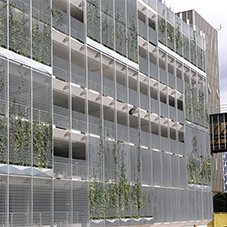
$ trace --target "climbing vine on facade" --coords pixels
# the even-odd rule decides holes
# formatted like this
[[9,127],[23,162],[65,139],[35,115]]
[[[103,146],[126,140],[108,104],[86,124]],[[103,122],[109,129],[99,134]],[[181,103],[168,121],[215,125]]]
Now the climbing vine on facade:
[[190,154],[190,155],[187,156],[187,170],[189,179],[187,183],[191,184],[210,185],[211,179],[211,160],[210,156],[208,152],[207,153],[205,156],[201,153],[201,149],[199,149],[197,137],[193,135],[192,140],[192,150]]
[[185,102],[186,114],[186,118],[187,120],[200,125],[203,126],[205,126],[206,122],[209,122],[209,118],[208,114],[207,107],[205,104],[205,93],[201,91],[200,90],[198,96],[196,88],[193,88],[189,87],[185,89]]
[[[99,151],[97,152],[96,165],[99,168],[95,168],[93,172],[94,174],[90,179],[89,197],[90,201],[90,207],[91,219],[115,218],[113,219],[129,217],[131,208],[133,211],[133,217],[137,218],[141,217],[142,202],[141,181],[141,157],[140,134],[139,136],[139,142],[137,146],[136,157],[137,168],[135,174],[135,182],[129,179],[128,178],[127,167],[128,157],[127,153],[124,149],[124,144],[118,141],[114,141],[114,140],[110,142],[111,146],[108,148],[108,141],[103,142],[103,138],[100,137]],[[107,161],[107,156],[111,155],[113,162],[113,179],[108,179],[107,175],[103,176],[103,167]],[[106,155],[104,149],[108,149]],[[105,148],[103,147],[105,143]]]

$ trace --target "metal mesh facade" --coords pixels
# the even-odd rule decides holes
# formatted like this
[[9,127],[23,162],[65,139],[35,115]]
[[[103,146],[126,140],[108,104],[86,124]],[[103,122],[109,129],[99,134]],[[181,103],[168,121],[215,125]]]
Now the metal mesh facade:
[[[76,226],[143,225],[157,223],[178,223],[183,225],[190,221],[208,221],[212,217],[210,178],[208,131],[205,119],[207,98],[206,77],[203,66],[196,55],[192,60],[190,49],[195,44],[200,54],[204,52],[203,39],[198,34],[193,41],[189,28],[175,17],[171,11],[158,1],[115,0],[61,1],[40,0],[36,1],[10,1],[0,1],[1,20],[0,35],[1,44],[0,51],[0,173],[0,226]],[[188,37],[189,45],[186,49],[176,41],[176,36]],[[161,20],[165,22],[164,31],[161,30]],[[196,99],[193,94],[199,95]]]

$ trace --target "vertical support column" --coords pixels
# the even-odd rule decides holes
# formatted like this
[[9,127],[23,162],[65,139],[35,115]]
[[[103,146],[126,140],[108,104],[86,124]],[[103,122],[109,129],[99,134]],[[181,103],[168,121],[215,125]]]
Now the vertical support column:
[[[151,76],[150,61],[150,54],[149,56],[150,50],[150,46],[148,43],[148,72],[147,83],[147,87],[148,103],[148,122],[149,126],[148,124],[149,129],[148,131],[150,139],[150,142],[148,147],[151,148],[152,146],[152,139],[151,132],[152,134],[151,127],[151,123],[150,114],[152,110],[151,105],[151,96],[150,98],[151,85],[150,74]],[[153,183],[153,178],[152,181]],[[151,177],[153,177],[152,175]]]
[[[7,222],[7,227],[9,227],[9,219],[10,221],[9,212],[9,122],[10,124],[9,117],[10,119],[9,112],[9,59],[7,59],[7,116],[8,114],[7,121],[7,150],[7,162],[8,166],[7,173],[7,196],[6,203],[7,211],[6,209],[7,214],[7,218],[6,216]],[[7,49],[9,49],[9,0],[7,0]]]
[[[31,187],[31,226],[33,226],[33,181],[34,183],[33,178],[33,69],[31,66],[31,168]],[[31,41],[30,46],[31,49],[30,50],[31,60],[32,58],[32,25],[32,2],[34,1],[30,1],[30,37]]]
[[101,23],[99,24],[100,30],[100,42],[102,45],[102,17],[101,4],[101,0],[96,0],[100,3],[98,3],[99,7],[98,12],[99,10],[100,20],[99,22]]
[[[86,125],[86,133],[87,137],[86,146],[86,153],[87,167],[87,171],[88,177],[90,174],[90,168],[89,170],[90,164],[89,147],[89,139],[90,141],[89,132],[89,123],[88,106],[88,93],[86,88],[85,101],[85,116],[87,124]],[[85,56],[84,54],[85,62],[85,78],[86,76],[85,83],[87,89],[88,87],[88,53],[87,46],[85,46]],[[89,223],[90,211],[89,199],[88,200],[88,218],[87,222]],[[90,186],[89,185],[90,179],[88,179],[88,195],[87,193],[88,199],[89,197],[89,190]],[[85,2],[85,9],[86,7],[87,6]],[[86,32],[87,34],[87,30],[86,28]]]
[[[125,21],[125,53],[126,59],[128,56],[128,39],[127,41],[128,37],[127,30],[128,32],[127,23],[127,0],[122,1],[124,2],[125,11],[123,16]],[[124,30],[123,31],[124,33]]]
[[[104,154],[105,148],[105,142],[104,123],[104,118],[103,101],[103,76],[102,59],[102,52],[98,54],[100,54],[99,61],[100,77],[101,81],[101,85],[100,94],[99,94],[101,99],[100,100],[100,111],[101,129],[101,133],[100,137],[102,145],[103,146],[99,148],[103,150],[101,152],[102,158],[102,166],[103,164],[102,173],[102,177],[101,181],[103,185],[104,188],[105,186],[105,152]],[[105,222],[105,213],[104,211],[104,224]],[[102,32],[101,34],[101,41],[102,39]],[[100,12],[101,10],[101,4],[100,6]],[[104,205],[105,207],[105,204]]]
[[[68,105],[69,109],[69,148],[69,158],[70,174],[70,178],[71,180],[72,178],[73,173],[72,162],[72,95],[71,76],[71,18],[70,5],[70,1],[71,0],[67,1],[67,13],[68,17],[69,33],[68,52],[69,70],[69,95],[68,99],[69,103]],[[70,214],[69,221],[70,227],[73,223],[73,184],[72,180],[70,182]]]
[[[53,128],[53,121],[54,117],[53,110],[53,83],[54,75],[52,75],[52,79],[51,96],[51,107],[52,125],[52,167],[54,173],[54,145]],[[54,179],[52,176],[51,185],[51,227],[55,226],[54,225]],[[51,41],[51,64],[53,70],[53,42]],[[50,18],[51,18],[50,23],[51,28],[53,23],[52,22],[52,15],[51,13]],[[52,40],[53,40],[53,30],[51,29],[51,40]],[[50,7],[52,10],[52,0],[50,0]]]
[[[85,110],[86,128],[86,132],[87,138],[85,146],[85,154],[87,162],[87,176],[91,175],[90,174],[89,163],[90,159],[89,154],[89,124],[88,107],[88,96],[87,91],[86,89],[85,100]],[[87,46],[85,46],[84,62],[86,63],[84,64],[85,70],[85,87],[88,88],[88,67],[87,50]],[[87,37],[87,1],[84,1],[84,12],[83,16],[84,16],[83,20],[85,24],[85,37]],[[88,178],[86,186],[87,192],[87,197],[89,198],[89,185],[90,179]],[[88,200],[88,213],[87,211],[88,216],[87,223],[89,223],[90,211],[89,199]]]

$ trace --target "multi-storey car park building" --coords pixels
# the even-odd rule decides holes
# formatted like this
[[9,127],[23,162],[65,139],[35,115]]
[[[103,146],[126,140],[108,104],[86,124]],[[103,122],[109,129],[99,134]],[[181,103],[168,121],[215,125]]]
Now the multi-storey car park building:
[[211,173],[207,109],[206,44],[203,38],[159,1],[124,0],[70,0],[35,0],[0,0],[0,11],[0,54],[0,102],[1,106],[0,127],[0,226],[91,226],[165,224],[169,225],[190,226],[194,224],[205,225],[212,217]]

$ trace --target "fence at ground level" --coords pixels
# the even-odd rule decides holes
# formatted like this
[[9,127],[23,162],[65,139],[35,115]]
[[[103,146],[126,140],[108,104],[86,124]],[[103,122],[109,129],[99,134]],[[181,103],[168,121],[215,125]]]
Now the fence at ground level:
[[227,213],[214,213],[214,220],[210,222],[207,226],[210,227],[227,227]]

